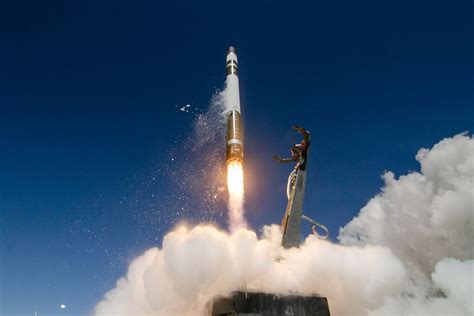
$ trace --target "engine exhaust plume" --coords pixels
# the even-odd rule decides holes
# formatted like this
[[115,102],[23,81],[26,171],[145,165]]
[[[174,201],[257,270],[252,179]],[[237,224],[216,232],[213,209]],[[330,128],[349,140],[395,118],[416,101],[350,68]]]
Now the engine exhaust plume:
[[244,217],[244,187],[243,166],[241,161],[235,160],[230,160],[227,165],[227,180],[229,199],[228,203],[229,213],[229,222],[230,230],[233,232],[241,228],[246,228],[246,223]]

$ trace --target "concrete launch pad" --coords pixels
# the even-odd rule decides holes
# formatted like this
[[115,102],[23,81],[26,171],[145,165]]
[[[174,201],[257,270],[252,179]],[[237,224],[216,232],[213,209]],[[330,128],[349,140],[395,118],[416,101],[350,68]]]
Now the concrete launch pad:
[[330,316],[327,298],[314,295],[309,296],[291,295],[282,296],[268,293],[254,292],[246,292],[238,291],[233,293],[228,297],[220,297],[216,298],[212,301],[211,316]]

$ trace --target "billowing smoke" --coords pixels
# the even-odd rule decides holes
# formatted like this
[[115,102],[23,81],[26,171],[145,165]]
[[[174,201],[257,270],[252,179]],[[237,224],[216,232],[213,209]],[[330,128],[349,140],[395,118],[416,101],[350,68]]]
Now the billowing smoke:
[[[442,140],[430,150],[422,148],[415,157],[421,163],[421,173],[413,172],[396,180],[393,173],[388,172],[384,175],[385,185],[381,194],[373,198],[369,202],[351,222],[341,229],[339,239],[343,245],[359,246],[373,244],[387,247],[403,262],[408,273],[410,282],[406,283],[398,298],[392,301],[392,307],[382,309],[380,315],[401,315],[402,311],[410,315],[459,315],[470,314],[474,312],[472,304],[455,304],[454,298],[464,297],[471,301],[473,296],[473,261],[467,261],[474,258],[474,140],[465,134],[461,134]],[[470,292],[459,279],[455,285],[449,280],[454,280],[465,277],[470,283]],[[411,296],[411,300],[406,299],[406,295]]]
[[317,293],[328,298],[332,315],[473,315],[474,231],[474,140],[466,133],[442,140],[431,149],[421,149],[416,157],[421,165],[421,172],[414,172],[396,179],[391,171],[384,174],[385,184],[380,193],[369,202],[352,221],[342,228],[339,236],[340,244],[335,244],[309,236],[299,249],[284,250],[280,246],[281,234],[278,226],[264,226],[260,237],[253,231],[242,229],[230,234],[211,226],[179,227],[166,235],[161,248],[152,248],[132,262],[127,273],[96,307],[96,316],[113,315],[171,316],[178,315],[206,315],[206,303],[216,295],[226,295],[235,290],[245,288],[283,294],[294,292],[304,294]]
[[248,288],[284,294],[294,290],[303,293],[318,292],[328,296],[333,310],[342,314],[367,307],[377,307],[377,302],[383,299],[383,294],[394,294],[403,282],[405,274],[402,264],[387,248],[374,246],[361,247],[344,247],[310,237],[305,242],[300,249],[284,250],[280,248],[281,233],[278,226],[264,227],[263,238],[259,239],[253,231],[240,230],[231,235],[210,226],[199,226],[192,228],[180,227],[165,236],[162,249],[153,248],[137,259],[131,264],[127,277],[118,281],[116,288],[106,294],[106,299],[97,305],[96,315],[205,315],[206,304],[214,295],[226,295],[237,289]]

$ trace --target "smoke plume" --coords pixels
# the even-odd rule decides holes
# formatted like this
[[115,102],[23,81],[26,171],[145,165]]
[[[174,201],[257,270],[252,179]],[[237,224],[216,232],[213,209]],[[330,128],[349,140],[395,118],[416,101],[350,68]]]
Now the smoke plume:
[[317,293],[328,298],[332,315],[473,315],[474,228],[474,140],[466,133],[442,140],[431,149],[421,149],[416,156],[421,165],[421,172],[413,172],[397,178],[390,172],[384,173],[385,185],[379,194],[370,200],[357,216],[340,231],[338,245],[309,235],[299,249],[284,250],[280,247],[281,233],[278,225],[264,226],[259,237],[254,231],[241,229],[229,234],[212,226],[178,227],[165,236],[161,248],[152,248],[132,262],[127,273],[95,308],[95,316],[115,315],[157,316],[194,315],[206,315],[206,304],[214,296],[228,294],[235,290],[244,288],[282,294],[297,292],[301,294]]

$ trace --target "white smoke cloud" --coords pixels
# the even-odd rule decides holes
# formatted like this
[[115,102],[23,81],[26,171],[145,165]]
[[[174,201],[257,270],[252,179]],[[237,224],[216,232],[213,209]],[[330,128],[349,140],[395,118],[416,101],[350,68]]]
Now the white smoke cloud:
[[280,248],[281,233],[278,226],[265,227],[265,237],[259,240],[253,231],[242,230],[230,235],[211,226],[199,226],[192,228],[180,227],[165,236],[162,249],[155,248],[150,250],[131,264],[127,277],[119,280],[115,289],[106,294],[106,299],[96,306],[96,315],[204,315],[207,302],[214,296],[230,294],[233,290],[245,288],[262,290],[279,294],[285,294],[294,291],[307,294],[322,293],[329,297],[331,309],[342,314],[367,307],[376,307],[385,294],[394,294],[404,280],[405,274],[401,262],[391,254],[390,249],[375,246],[357,247],[342,247],[310,236],[299,249],[285,250]]
[[95,316],[115,315],[171,316],[178,315],[205,315],[206,304],[214,295],[226,295],[233,291],[244,287],[281,294],[297,291],[302,294],[318,293],[328,298],[332,315],[472,315],[474,257],[473,253],[474,237],[473,230],[474,206],[474,140],[468,135],[462,134],[441,141],[431,149],[421,149],[416,157],[421,165],[421,172],[413,172],[397,179],[390,171],[384,175],[385,185],[380,194],[370,200],[357,216],[341,230],[339,238],[341,244],[334,244],[309,236],[299,249],[284,250],[280,246],[281,234],[278,226],[265,226],[260,239],[254,231],[242,230],[229,234],[211,226],[179,227],[166,235],[161,248],[150,249],[131,263],[127,276],[119,280],[115,288],[107,293],[95,310]]
[[381,193],[369,201],[357,217],[341,229],[339,239],[343,245],[357,245],[374,244],[390,248],[396,256],[402,260],[410,274],[411,281],[404,292],[419,297],[435,293],[439,287],[429,278],[435,269],[436,264],[446,257],[464,260],[474,259],[474,140],[464,134],[442,140],[430,150],[421,148],[416,157],[421,165],[421,173],[413,172],[396,180],[392,172],[388,172],[384,175],[385,185]]
[[387,298],[383,307],[377,310],[370,312],[370,316],[375,316],[382,315],[386,316],[397,315],[415,316],[426,315],[434,316],[459,315],[474,315],[473,303],[474,269],[474,260],[469,260],[462,262],[458,260],[450,258],[445,258],[436,264],[435,271],[432,275],[433,286],[440,290],[434,295],[422,297],[406,297],[400,296]]

